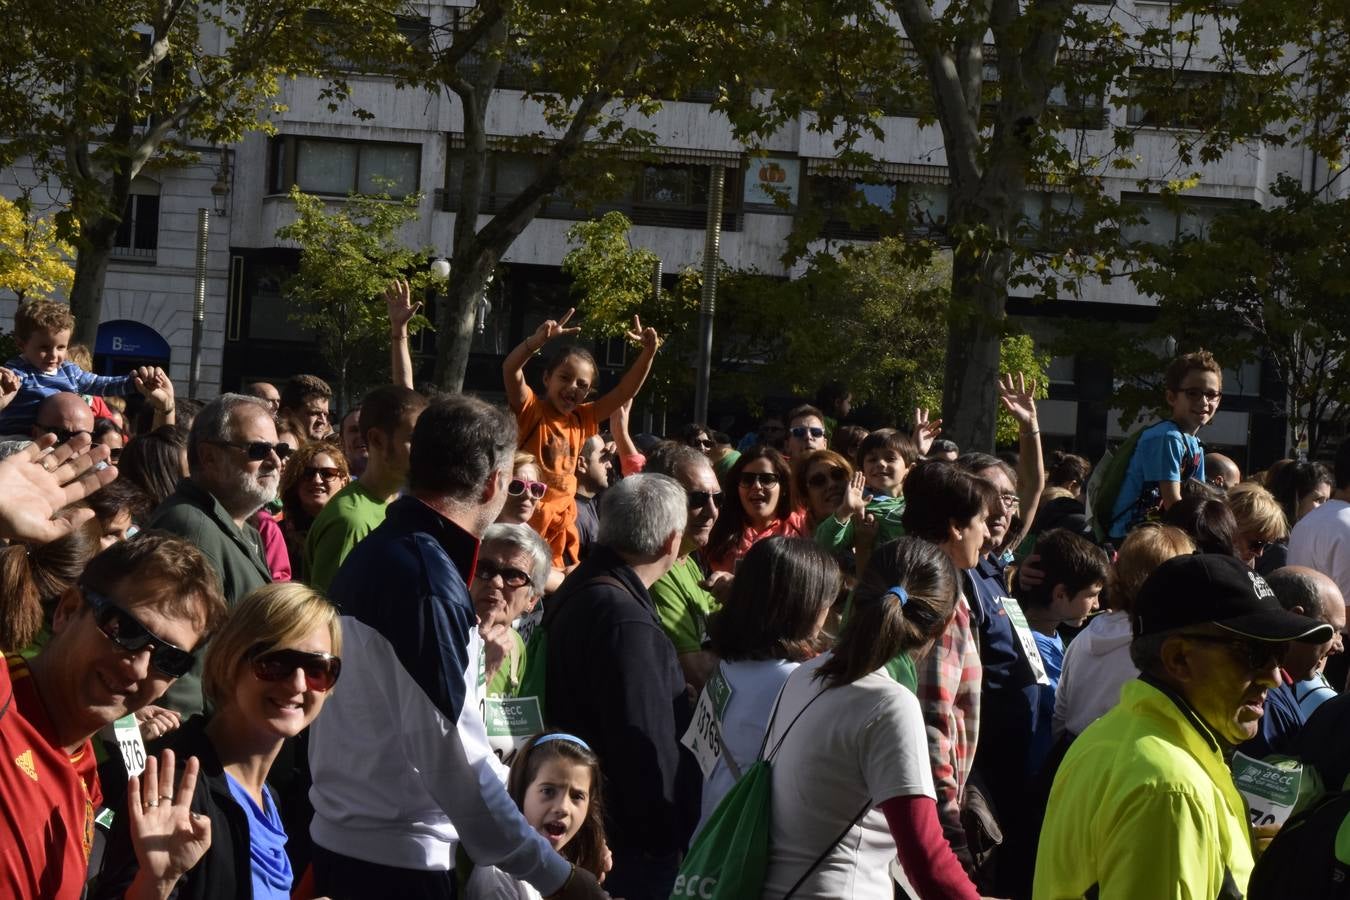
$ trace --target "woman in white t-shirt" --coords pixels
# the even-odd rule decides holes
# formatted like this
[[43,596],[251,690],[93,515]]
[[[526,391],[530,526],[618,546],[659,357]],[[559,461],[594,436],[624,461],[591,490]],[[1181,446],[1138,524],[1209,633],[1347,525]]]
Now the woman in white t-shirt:
[[765,751],[772,768],[772,822],[764,898],[829,898],[835,900],[891,900],[893,893],[888,864],[897,855],[920,900],[979,900],[976,891],[944,837],[938,820],[923,717],[916,696],[886,673],[885,662],[904,652],[923,653],[952,617],[959,595],[959,578],[949,559],[936,547],[918,538],[905,537],[876,549],[855,591],[852,612],[834,651],[799,666],[788,679],[771,722]]
[[713,651],[722,659],[713,677],[707,704],[725,697],[715,725],[721,741],[714,754],[697,754],[704,765],[710,764],[703,784],[700,831],[719,802],[758,756],[775,701],[785,681],[798,664],[817,655],[819,633],[843,582],[838,563],[810,539],[775,536],[756,543],[741,561],[728,599],[708,620],[707,630]]

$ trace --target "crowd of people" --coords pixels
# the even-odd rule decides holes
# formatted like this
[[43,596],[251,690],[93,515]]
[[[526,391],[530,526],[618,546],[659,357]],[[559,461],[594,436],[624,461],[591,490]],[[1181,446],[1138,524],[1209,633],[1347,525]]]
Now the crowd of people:
[[1100,898],[1325,896],[1344,860],[1307,851],[1349,778],[1341,654],[1350,572],[1350,439],[1332,464],[1286,459],[1249,476],[1199,441],[1222,400],[1222,367],[1205,351],[1179,356],[1165,373],[1167,418],[1137,431],[1099,464],[1063,450],[1044,454],[1033,383],[1006,375],[988,393],[1018,424],[1018,446],[998,456],[954,446],[927,411],[883,429],[856,424],[845,385],[765,416],[739,441],[697,422],[666,437],[632,433],[630,414],[662,339],[634,319],[635,361],[607,391],[568,313],[542,324],[504,358],[504,404],[414,388],[406,327],[417,307],[405,282],[388,289],[392,380],[334,419],[330,387],[315,375],[247,385],[202,404],[179,399],[160,369],[96,377],[68,344],[74,322],[63,304],[28,300],[15,317],[20,356],[0,369],[0,675],[0,896],[31,898],[647,898],[732,896],[692,866],[691,848],[764,784],[756,891],[770,898]]

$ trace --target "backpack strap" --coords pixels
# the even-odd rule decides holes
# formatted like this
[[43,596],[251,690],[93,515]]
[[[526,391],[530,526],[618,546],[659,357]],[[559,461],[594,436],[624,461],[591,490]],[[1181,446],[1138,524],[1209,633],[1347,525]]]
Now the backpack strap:
[[760,752],[760,759],[770,760],[777,752],[791,729],[811,705],[824,694],[828,687],[823,689],[811,698],[794,717],[767,756],[764,753],[764,748],[767,744],[768,737],[772,730],[773,725],[783,692],[786,687],[780,691],[774,707]]
[[861,809],[830,844],[816,859],[784,896],[782,900],[788,900],[797,891],[847,835],[852,828],[856,826],[861,819],[872,807],[872,801],[869,797]]

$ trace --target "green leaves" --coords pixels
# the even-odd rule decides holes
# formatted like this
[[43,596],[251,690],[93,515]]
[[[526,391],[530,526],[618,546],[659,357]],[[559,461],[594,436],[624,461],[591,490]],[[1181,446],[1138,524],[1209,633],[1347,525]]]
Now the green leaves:
[[[366,387],[380,383],[387,377],[389,328],[382,292],[394,278],[408,278],[415,294],[426,287],[428,253],[407,249],[398,235],[403,225],[417,220],[420,193],[395,201],[384,195],[373,196],[351,195],[344,201],[327,200],[292,189],[290,196],[296,207],[296,221],[277,230],[277,238],[297,244],[301,251],[299,270],[283,287],[294,307],[291,319],[314,336],[325,360],[337,376],[344,407]],[[412,334],[430,323],[420,314],[408,324]]]

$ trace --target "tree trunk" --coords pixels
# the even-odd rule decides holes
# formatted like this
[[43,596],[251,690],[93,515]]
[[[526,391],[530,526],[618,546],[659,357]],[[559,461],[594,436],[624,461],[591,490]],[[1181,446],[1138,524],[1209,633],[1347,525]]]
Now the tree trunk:
[[457,259],[453,262],[450,276],[441,296],[436,312],[437,340],[438,344],[433,379],[442,390],[454,393],[462,391],[473,340],[477,306],[485,291],[488,276],[492,271],[497,259],[483,254],[476,262],[467,260],[461,265]]
[[965,450],[990,452],[994,451],[998,410],[997,385],[1011,255],[1008,248],[1011,199],[1018,191],[993,183],[995,172],[987,173],[975,189],[978,200],[953,181],[953,229],[965,237],[956,241],[953,257],[946,360],[943,387],[943,432]]
[[101,301],[109,263],[119,221],[108,217],[103,217],[91,223],[83,223],[70,296],[70,307],[75,320],[75,326],[71,340],[71,344],[83,344],[92,350],[95,346],[96,336],[101,317]]

